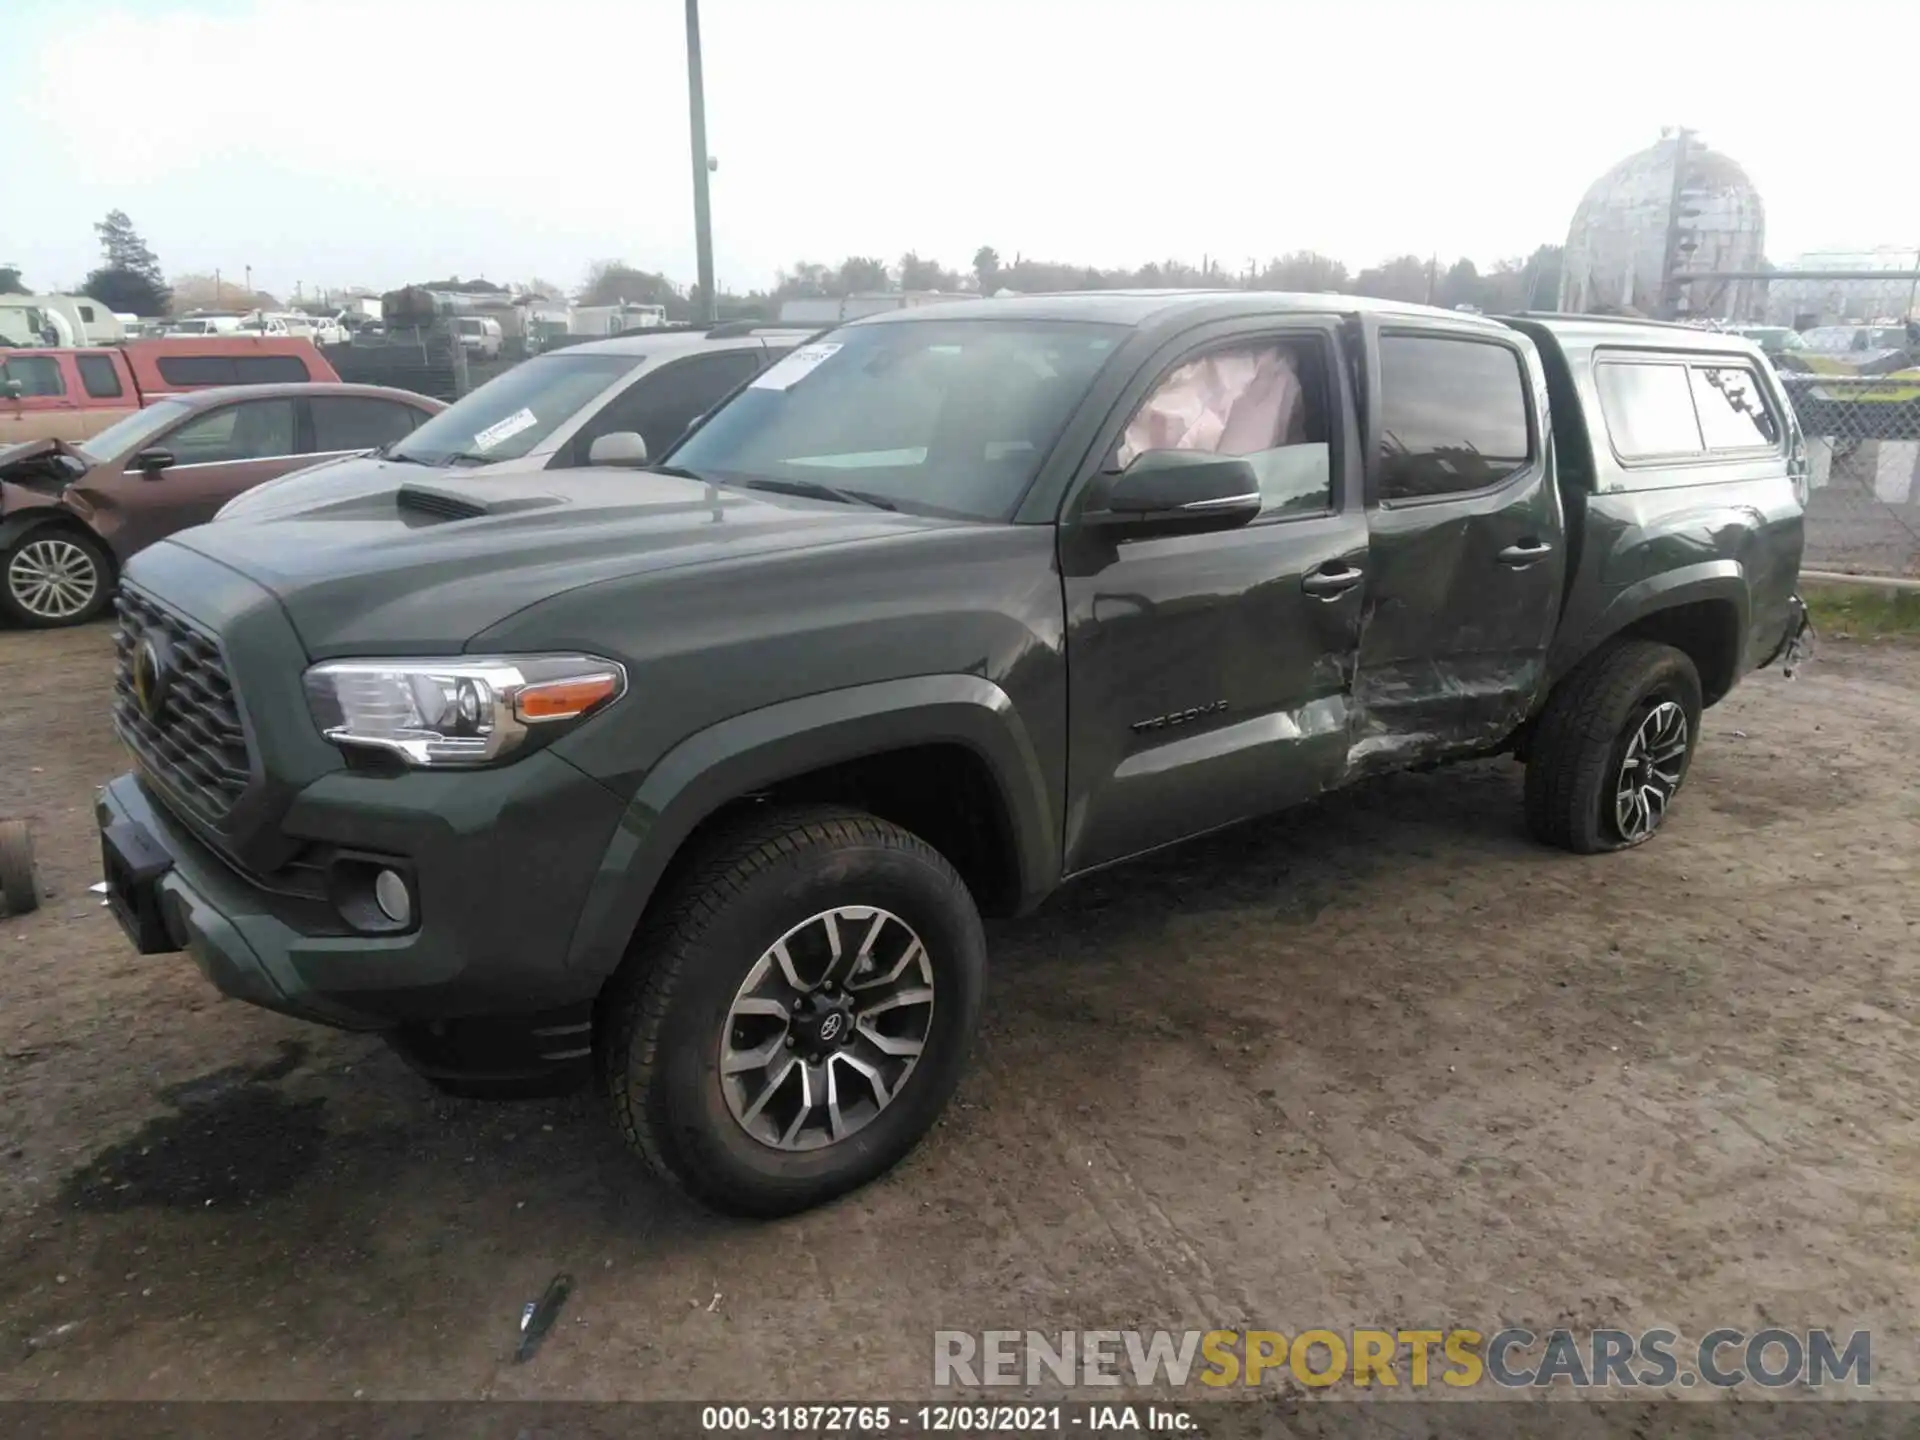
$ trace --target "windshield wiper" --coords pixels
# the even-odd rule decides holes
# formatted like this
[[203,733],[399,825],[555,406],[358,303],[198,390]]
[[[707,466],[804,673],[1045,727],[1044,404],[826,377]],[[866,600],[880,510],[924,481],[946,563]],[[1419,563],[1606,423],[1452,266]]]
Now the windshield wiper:
[[897,511],[897,506],[886,499],[863,492],[835,487],[817,481],[763,477],[718,479],[685,467],[669,464],[656,464],[645,467],[652,472],[707,484],[723,484],[737,488],[764,490],[861,506],[887,511]]
[[885,511],[897,511],[897,505],[880,497],[865,492],[835,487],[814,480],[782,479],[758,477],[736,482],[744,488],[764,490],[869,507]]
[[441,468],[448,468],[458,465],[476,465],[493,463],[497,457],[475,452],[455,451],[449,453],[438,462]]
[[427,463],[411,455],[398,452],[394,448],[399,442],[389,441],[376,448],[372,453],[374,459],[391,460],[402,463],[423,464]]
[[649,464],[643,467],[650,472],[693,481],[704,484],[713,484],[718,483],[710,477],[683,467],[667,464]]

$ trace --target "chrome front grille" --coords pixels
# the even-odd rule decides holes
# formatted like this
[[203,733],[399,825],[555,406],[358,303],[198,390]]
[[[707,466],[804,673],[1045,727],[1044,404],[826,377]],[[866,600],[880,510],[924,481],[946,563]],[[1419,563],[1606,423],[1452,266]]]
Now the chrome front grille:
[[216,640],[187,620],[124,586],[116,603],[121,621],[116,638],[117,663],[113,707],[115,729],[146,771],[202,820],[217,826],[223,822],[251,783],[252,765],[248,743],[224,657]]

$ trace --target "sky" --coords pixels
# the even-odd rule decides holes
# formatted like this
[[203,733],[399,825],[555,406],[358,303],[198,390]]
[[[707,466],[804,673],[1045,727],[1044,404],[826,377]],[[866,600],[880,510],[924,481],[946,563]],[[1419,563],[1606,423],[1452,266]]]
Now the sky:
[[[1778,0],[1507,4],[1400,0],[702,0],[716,274],[724,289],[764,287],[792,261],[917,252],[964,270],[977,249],[1106,267],[1212,256],[1232,269],[1297,249],[1319,250],[1359,268],[1400,252],[1489,262],[1562,239],[1581,193],[1613,163],[1679,123],[1742,163],[1764,198],[1773,260],[1816,249],[1920,244],[1920,194],[1895,98],[1911,86],[1868,84],[1883,108],[1847,97],[1858,71],[1822,56],[1920,53],[1920,4],[1874,6],[1871,28],[1842,34],[1866,10],[1817,11]],[[91,225],[112,207],[126,210],[170,274],[214,271],[277,293],[359,284],[381,289],[448,275],[579,284],[591,261],[615,258],[689,282],[695,271],[682,0],[0,0],[0,256],[39,288],[73,284],[99,261]]]

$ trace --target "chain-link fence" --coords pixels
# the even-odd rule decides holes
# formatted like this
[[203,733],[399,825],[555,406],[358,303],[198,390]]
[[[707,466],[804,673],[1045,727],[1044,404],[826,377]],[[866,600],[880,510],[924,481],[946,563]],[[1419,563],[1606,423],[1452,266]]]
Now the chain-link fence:
[[1880,375],[1780,374],[1807,438],[1811,464],[1811,486],[1806,521],[1805,569],[1920,579],[1920,367]]

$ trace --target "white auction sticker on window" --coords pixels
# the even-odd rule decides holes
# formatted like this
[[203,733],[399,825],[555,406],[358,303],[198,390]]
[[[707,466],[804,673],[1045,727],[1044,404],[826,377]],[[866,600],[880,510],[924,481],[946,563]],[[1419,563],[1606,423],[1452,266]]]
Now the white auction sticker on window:
[[537,424],[537,417],[531,409],[523,408],[479,432],[474,436],[473,443],[476,450],[484,453],[517,434]]
[[820,342],[800,347],[765,371],[752,382],[751,388],[786,390],[842,348],[842,342]]

